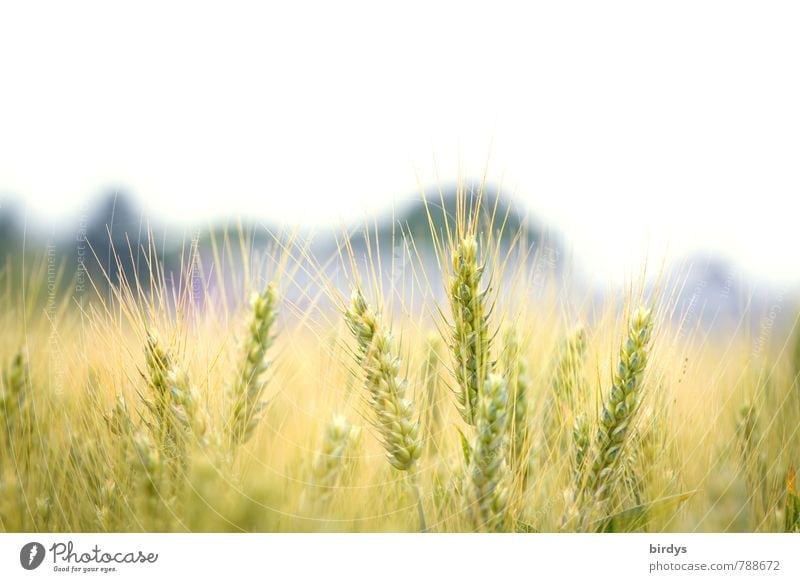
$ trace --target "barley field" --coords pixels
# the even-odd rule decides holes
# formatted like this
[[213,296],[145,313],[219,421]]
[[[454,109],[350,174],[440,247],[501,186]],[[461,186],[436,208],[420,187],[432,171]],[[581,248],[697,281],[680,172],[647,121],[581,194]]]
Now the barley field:
[[[187,242],[178,273],[166,271],[158,260],[157,241],[145,238],[106,257],[86,253],[98,269],[74,274],[48,258],[46,249],[27,248],[23,260],[7,259],[0,276],[0,530],[10,532],[480,532],[800,532],[800,506],[793,465],[800,461],[800,345],[788,301],[779,313],[790,333],[764,336],[748,322],[760,314],[742,313],[727,334],[712,333],[677,302],[682,280],[660,274],[660,265],[646,265],[624,288],[593,298],[576,279],[554,275],[540,246],[528,244],[524,227],[513,225],[479,194],[461,192],[454,213],[444,213],[433,196],[426,205],[431,231],[422,234],[398,227],[389,243],[374,237],[369,224],[352,236],[341,233],[336,251],[320,258],[301,234],[281,234],[256,253],[248,235],[210,241],[208,253]],[[134,272],[112,268],[135,258],[139,267]],[[77,277],[88,290],[78,302],[74,293]]]

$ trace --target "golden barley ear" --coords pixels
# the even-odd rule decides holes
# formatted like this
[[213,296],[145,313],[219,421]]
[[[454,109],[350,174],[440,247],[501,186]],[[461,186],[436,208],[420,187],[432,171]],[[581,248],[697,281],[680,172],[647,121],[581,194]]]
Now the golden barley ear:
[[512,473],[519,476],[524,487],[529,472],[530,440],[531,436],[530,425],[528,395],[531,388],[531,379],[527,359],[522,348],[522,339],[518,331],[512,327],[508,327],[504,335],[504,345],[502,359],[502,367],[504,376],[508,381],[509,404],[510,443],[508,459]]
[[586,414],[581,414],[576,417],[572,430],[572,439],[574,455],[573,460],[573,483],[576,493],[580,494],[584,486],[586,462],[589,452],[591,442],[589,422]]
[[[147,337],[145,352],[148,371],[150,392],[141,394],[141,400],[150,414],[149,419],[145,420],[145,426],[149,429],[151,441],[163,457],[174,477],[173,484],[177,491],[189,466],[191,448],[196,444],[204,445],[208,421],[207,412],[201,408],[197,389],[193,386],[185,369],[177,363],[176,359],[169,350],[163,347],[157,334],[150,332]],[[115,409],[117,416],[115,422],[124,423],[127,409],[123,401],[118,401]],[[120,431],[124,429],[129,433],[131,429],[122,423],[112,428]]]
[[328,505],[353,461],[353,452],[360,438],[360,429],[350,424],[346,417],[336,414],[327,424],[324,431],[321,446],[315,453],[311,462],[309,486],[306,497],[314,513],[323,512]]
[[574,410],[576,399],[582,395],[584,382],[582,374],[582,369],[587,347],[586,334],[585,330],[582,326],[578,326],[570,332],[559,348],[554,365],[551,382],[554,396],[558,401]]
[[414,406],[412,401],[406,397],[407,381],[399,376],[400,359],[394,354],[391,335],[374,310],[366,301],[361,290],[357,288],[353,293],[350,305],[345,314],[346,322],[357,343],[357,362],[364,371],[365,385],[369,393],[369,404],[373,412],[373,423],[379,432],[387,459],[392,466],[401,471],[411,471],[422,452],[422,443],[419,433],[419,425],[414,416]]
[[16,425],[24,422],[25,410],[30,399],[29,390],[30,383],[27,362],[24,354],[21,349],[13,358],[8,368],[0,378],[0,421],[3,432],[9,435],[13,433]]
[[415,417],[413,401],[406,397],[407,381],[399,376],[400,358],[395,355],[390,331],[380,319],[375,309],[368,304],[358,286],[353,293],[349,307],[345,311],[345,319],[350,330],[357,343],[356,361],[365,374],[365,385],[369,394],[368,403],[373,412],[373,424],[378,431],[388,461],[395,469],[406,472],[409,485],[415,496],[421,531],[427,531],[427,525],[417,473],[417,462],[423,451],[423,443],[419,433],[419,423]]
[[618,366],[613,378],[612,387],[604,403],[594,444],[594,457],[589,467],[581,494],[584,513],[582,519],[584,526],[592,511],[602,506],[609,497],[617,475],[621,454],[629,435],[641,399],[642,389],[642,379],[648,359],[648,350],[653,331],[652,309],[641,307],[632,314],[626,339],[621,347]]
[[477,417],[477,435],[473,446],[471,476],[474,494],[478,506],[481,526],[490,531],[503,531],[506,525],[507,515],[508,492],[506,456],[508,419],[508,386],[504,378],[496,374],[490,374],[482,392]]
[[489,321],[488,290],[480,288],[485,265],[479,265],[478,246],[475,236],[467,235],[459,241],[452,255],[452,269],[449,296],[452,320],[449,342],[453,356],[454,372],[458,386],[456,395],[459,411],[466,423],[475,426],[479,394],[493,366],[490,360],[491,340]]
[[262,398],[266,385],[265,375],[271,364],[267,354],[274,342],[274,328],[277,315],[277,289],[270,283],[262,293],[253,295],[251,299],[251,311],[247,334],[242,351],[243,357],[237,375],[229,392],[230,408],[226,429],[229,443],[233,447],[248,441],[260,421],[267,404]]

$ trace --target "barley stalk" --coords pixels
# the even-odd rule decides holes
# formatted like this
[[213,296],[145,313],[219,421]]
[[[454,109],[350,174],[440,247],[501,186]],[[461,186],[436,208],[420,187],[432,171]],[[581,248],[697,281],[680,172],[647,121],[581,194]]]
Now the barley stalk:
[[260,419],[267,404],[261,399],[266,386],[264,375],[271,364],[266,354],[274,341],[274,325],[276,316],[277,290],[271,283],[261,294],[254,294],[251,300],[251,317],[248,327],[248,333],[243,350],[244,356],[239,372],[231,391],[231,405],[230,416],[227,427],[229,441],[232,446],[246,442],[252,435]]

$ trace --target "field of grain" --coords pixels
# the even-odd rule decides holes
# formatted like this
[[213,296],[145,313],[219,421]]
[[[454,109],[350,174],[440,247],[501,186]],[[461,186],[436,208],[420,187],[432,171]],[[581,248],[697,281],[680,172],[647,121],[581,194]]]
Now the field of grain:
[[[87,280],[88,298],[75,302],[68,277],[41,252],[28,248],[25,262],[9,261],[0,273],[0,530],[50,532],[208,531],[321,532],[800,531],[800,505],[792,468],[800,459],[800,341],[759,340],[746,324],[721,337],[702,329],[676,308],[673,283],[645,284],[644,274],[598,303],[564,281],[540,276],[541,255],[524,244],[524,232],[501,238],[503,224],[479,198],[461,194],[457,213],[433,234],[433,256],[425,258],[400,228],[402,274],[393,276],[394,266],[342,237],[339,251],[324,261],[310,254],[300,236],[276,240],[268,260],[255,261],[237,241],[224,241],[206,258],[189,246],[178,278],[164,273],[147,248],[116,250],[118,258],[136,251],[146,265],[147,279]],[[779,314],[795,325],[787,307]]]

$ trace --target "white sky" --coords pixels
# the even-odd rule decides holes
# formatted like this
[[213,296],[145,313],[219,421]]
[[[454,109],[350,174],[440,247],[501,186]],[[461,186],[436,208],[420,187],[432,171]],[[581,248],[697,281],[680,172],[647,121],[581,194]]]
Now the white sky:
[[0,194],[19,196],[33,213],[54,219],[74,214],[86,200],[113,185],[136,193],[151,210],[179,220],[204,220],[222,213],[241,213],[288,222],[316,223],[360,218],[417,191],[417,173],[428,186],[435,182],[435,166],[443,182],[480,175],[491,151],[490,174],[571,240],[580,258],[601,278],[632,271],[646,252],[657,258],[668,241],[674,257],[702,248],[738,261],[746,270],[775,282],[800,282],[800,4],[793,2],[679,1],[487,3],[480,7],[464,2],[363,2],[292,2],[283,7],[230,2],[206,9],[198,3],[105,2],[22,2],[0,8]]

